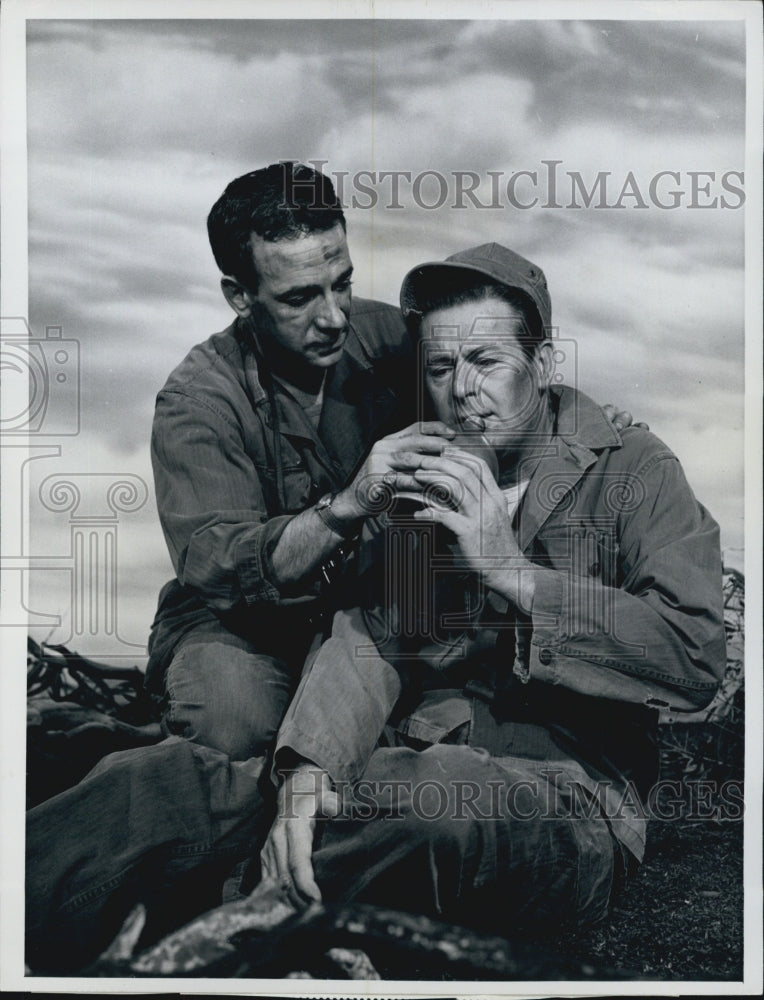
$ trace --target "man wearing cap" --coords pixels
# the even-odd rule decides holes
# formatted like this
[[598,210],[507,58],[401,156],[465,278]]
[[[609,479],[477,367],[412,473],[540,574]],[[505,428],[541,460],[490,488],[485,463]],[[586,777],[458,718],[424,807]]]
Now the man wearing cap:
[[294,901],[352,898],[398,906],[509,934],[538,923],[599,921],[606,913],[614,886],[643,859],[647,805],[657,774],[656,726],[659,708],[694,712],[711,701],[725,665],[718,528],[691,492],[677,459],[659,439],[640,427],[617,432],[588,398],[570,387],[554,387],[550,299],[542,269],[508,249],[491,243],[415,269],[404,279],[400,303],[419,344],[422,380],[435,416],[461,433],[437,455],[400,450],[386,484],[406,500],[401,509],[392,493],[386,515],[365,530],[359,607],[337,613],[330,637],[306,673],[279,731],[274,768],[281,777],[280,810],[262,853],[263,874],[279,881]]
[[[443,686],[426,683],[433,693],[419,694],[423,672],[417,663],[408,671],[410,649],[398,649],[395,634],[385,647],[383,633],[396,603],[379,591],[389,583],[376,572],[387,554],[379,549],[390,535],[385,517],[375,518],[392,492],[427,496],[427,460],[437,463],[429,470],[453,478],[453,462],[472,462],[471,489],[475,487],[476,454],[492,460],[495,450],[503,455],[501,434],[491,429],[487,411],[472,413],[471,435],[479,431],[477,443],[469,437],[462,442],[468,450],[443,453],[466,422],[443,402],[440,377],[428,369],[426,383],[433,406],[435,421],[421,420],[370,445],[365,458],[362,451],[355,468],[326,505],[320,500],[297,515],[293,510],[311,499],[286,500],[286,510],[269,517],[264,513],[254,518],[248,509],[230,511],[207,522],[202,519],[193,533],[198,549],[179,563],[186,573],[190,561],[221,600],[237,600],[225,588],[232,577],[233,567],[214,560],[207,566],[202,557],[204,551],[243,558],[239,581],[249,587],[260,570],[259,586],[273,585],[272,573],[276,567],[285,575],[280,589],[274,587],[268,614],[259,620],[272,627],[282,599],[293,588],[299,592],[299,578],[308,578],[307,565],[315,572],[323,557],[365,522],[367,539],[360,552],[367,570],[350,596],[363,607],[353,611],[346,595],[344,605],[349,611],[336,619],[336,637],[321,649],[310,677],[310,688],[303,688],[280,745],[279,766],[288,770],[299,760],[310,760],[321,766],[320,804],[312,794],[309,815],[300,812],[287,830],[277,823],[265,862],[266,874],[278,875],[288,895],[299,905],[306,897],[302,878],[290,872],[295,863],[302,870],[310,869],[313,819],[317,806],[330,813],[336,794],[329,786],[330,774],[339,784],[343,775],[313,742],[289,738],[305,730],[345,760],[348,775],[365,774],[372,781],[377,761],[386,766],[386,757],[371,753],[391,712],[404,704],[423,709],[435,702],[435,728],[424,714],[418,723],[415,714],[398,714],[397,729],[406,728],[409,744],[426,747],[435,730],[445,743],[441,750],[469,755],[465,779],[474,771],[474,762],[484,759],[468,746],[455,745],[468,724],[475,693],[494,691],[483,683],[467,657],[461,667],[461,687],[455,698],[442,694]],[[221,884],[234,862],[256,853],[265,838],[273,813],[272,800],[274,790],[263,773],[263,750],[267,749],[268,737],[261,727],[254,737],[258,756],[229,753],[175,735],[155,746],[108,756],[77,786],[32,809],[27,818],[28,857],[26,894],[28,959],[34,968],[76,969],[97,954],[113,936],[131,905],[140,899],[151,910],[153,936],[219,901]],[[336,442],[339,429],[352,434],[353,423],[347,416],[353,409],[377,418],[361,425],[363,443],[380,427],[381,399],[373,406],[348,392],[354,373],[364,393],[377,384],[383,396],[387,392],[379,374],[386,375],[388,385],[400,385],[400,376],[380,362],[393,356],[393,369],[404,365],[393,349],[394,336],[379,337],[370,362],[364,364],[363,335],[371,336],[363,323],[346,327],[346,319],[332,318],[332,305],[342,300],[346,308],[350,296],[343,284],[348,280],[344,231],[339,222],[323,231],[293,236],[284,244],[253,241],[266,265],[264,278],[255,294],[240,281],[226,284],[240,319],[232,330],[206,346],[208,364],[201,371],[182,367],[163,391],[160,408],[171,415],[181,430],[190,413],[204,406],[198,391],[212,379],[217,408],[243,406],[246,393],[255,394],[257,420],[247,432],[268,446],[280,439],[267,415],[280,409],[268,400],[262,384],[268,370],[263,364],[263,337],[253,339],[250,319],[260,298],[277,320],[282,308],[297,309],[290,297],[300,290],[305,293],[304,269],[319,275],[306,283],[319,319],[316,327],[327,339],[325,359],[338,352],[334,376],[324,381],[325,403],[338,422],[327,432],[327,440]],[[418,866],[422,858],[421,833],[414,835],[398,823],[393,827],[402,838],[397,849],[384,842],[346,864],[345,855],[349,842],[340,837],[331,853],[317,852],[316,867],[322,887],[329,895],[348,896],[361,891],[362,883],[395,859]],[[250,713],[266,720],[268,729],[277,713],[283,712],[289,697],[279,686],[274,700],[269,702],[272,684],[263,683],[260,689],[256,684],[248,697],[241,696],[238,718],[246,723]],[[508,643],[524,649],[527,637],[514,604],[498,589],[490,588],[491,614],[499,616],[499,628]],[[439,600],[444,589],[456,615],[465,615],[465,594],[472,602],[479,597],[475,575],[466,563],[459,567],[455,586],[438,587]],[[227,454],[237,453],[238,478],[232,483],[243,497],[246,483],[254,484],[253,471],[246,472],[241,443],[219,412],[215,417],[221,433],[228,435],[223,443]],[[542,273],[536,270],[528,279],[527,289],[545,326],[551,321]],[[403,781],[411,781],[411,764],[427,764],[435,755],[397,747],[393,778],[401,766]],[[287,435],[284,470],[298,481],[304,480],[303,454],[294,445],[299,435]],[[501,461],[498,471],[500,486],[519,495],[522,485],[518,461]],[[223,626],[210,620],[196,631],[200,646],[207,642],[221,643],[226,624],[231,625],[232,606],[224,614]],[[182,592],[170,620],[170,649],[182,633],[184,623],[183,600],[199,596]],[[189,531],[179,510],[187,500],[168,490],[167,497],[180,505],[168,524],[170,538]],[[440,887],[444,905],[436,905],[425,895],[416,897],[414,907],[450,913],[444,902],[456,889],[452,878],[447,891],[445,880]],[[232,629],[226,649],[217,648],[219,658],[238,648],[245,656],[260,655],[248,637],[236,647],[237,629]],[[155,437],[155,458],[160,472],[173,462],[169,440],[163,445],[164,430]],[[614,446],[620,439],[601,410],[587,403],[595,411],[599,436]],[[292,430],[298,417],[294,383],[281,398],[281,413],[286,413]],[[264,556],[263,564],[246,560],[233,541],[238,533]],[[243,357],[242,379],[230,383],[235,390],[230,400],[222,390],[228,366],[234,368]],[[200,467],[201,487],[191,499],[197,502],[215,488],[214,476]],[[405,609],[419,615],[428,604],[428,588],[423,588],[413,601],[404,600]],[[273,322],[271,350],[286,338],[286,327]],[[397,878],[389,884],[392,894],[386,901],[406,906],[407,900],[398,897]],[[283,642],[304,641],[305,633],[280,630]],[[465,648],[457,635],[457,642],[446,639],[451,660]],[[352,662],[359,638],[353,629],[360,620],[363,635],[358,662]],[[358,357],[348,359],[336,346],[346,339]],[[532,463],[536,454],[523,439],[520,453]],[[401,568],[403,581],[414,579],[407,556]],[[453,829],[473,839],[476,831],[467,823]],[[479,637],[491,634],[481,621],[479,630],[471,623],[469,629]],[[443,676],[452,685],[449,656],[445,655]],[[432,633],[432,647],[443,652],[442,636]],[[449,560],[462,557],[452,544],[446,553]],[[318,447],[313,431],[305,428],[306,440]],[[188,609],[192,623],[199,614],[198,604]],[[274,474],[271,485],[275,494],[283,493]],[[549,430],[542,419],[535,428],[539,435]],[[489,543],[495,555],[503,551],[494,538]],[[364,830],[381,829],[385,824],[366,823]],[[295,791],[293,775],[284,786],[290,793]],[[490,528],[501,535],[502,523],[491,522]],[[199,364],[204,360],[197,349],[192,360]],[[362,438],[353,438],[355,449],[362,449]],[[508,567],[516,551],[512,548],[505,561]],[[278,662],[269,668],[271,677],[279,670]],[[482,860],[480,871],[493,878]],[[200,543],[209,534],[209,551]],[[422,648],[413,650],[424,664]],[[410,304],[407,291],[403,301],[408,312]],[[341,391],[336,394],[338,376],[342,376]],[[278,554],[281,543],[290,557]],[[385,660],[380,656],[375,639],[383,649]],[[277,864],[271,855],[274,848],[280,859]],[[444,460],[447,464],[442,473],[437,464]],[[511,530],[504,541],[514,543]],[[470,603],[469,617],[474,618],[474,606]],[[572,851],[574,837],[564,850]],[[467,476],[457,468],[457,479]],[[294,775],[305,776],[303,766]],[[491,714],[487,700],[484,716]],[[448,516],[444,510],[432,517]],[[290,843],[296,834],[297,849]],[[189,447],[195,438],[187,434]],[[435,829],[425,821],[423,829]],[[262,320],[263,309],[255,310]],[[499,487],[492,485],[493,497]],[[344,456],[349,469],[352,461]],[[311,769],[310,777],[320,773]],[[207,456],[212,456],[208,441]],[[462,554],[467,559],[468,545]],[[487,474],[480,464],[481,476]]]
[[392,430],[408,438],[410,447],[437,449],[451,431],[439,423],[412,423],[416,417],[413,354],[400,314],[393,306],[351,297],[352,264],[342,206],[328,177],[305,165],[282,161],[232,180],[208,214],[208,233],[224,296],[236,315],[231,325],[190,350],[158,395],[152,434],[152,456],[158,511],[177,576],[163,588],[150,641],[147,686],[162,700],[164,731],[216,748],[238,761],[266,752],[297,682],[308,648],[338,599],[334,586],[352,541],[368,511],[363,484],[390,471],[386,463],[390,440],[374,443]]

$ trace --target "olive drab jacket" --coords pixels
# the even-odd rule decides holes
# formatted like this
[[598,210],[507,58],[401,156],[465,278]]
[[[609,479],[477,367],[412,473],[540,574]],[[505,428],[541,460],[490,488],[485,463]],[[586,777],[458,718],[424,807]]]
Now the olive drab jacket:
[[315,609],[320,598],[318,577],[296,592],[282,592],[269,577],[269,555],[289,520],[328,492],[341,489],[376,438],[416,419],[410,389],[416,368],[413,352],[398,309],[385,304],[356,298],[352,303],[349,332],[343,355],[327,376],[320,424],[315,430],[294,397],[263,368],[246,322],[239,320],[195,347],[172,373],[157,397],[151,448],[158,512],[176,575],[162,590],[149,644],[148,688],[160,691],[163,674],[179,639],[191,629],[216,618],[257,645],[297,655],[303,640],[315,625]]
[[[556,416],[554,436],[534,470],[513,522],[520,546],[533,563],[550,572],[539,573],[531,613],[526,615],[492,592],[482,592],[475,575],[449,571],[447,551],[434,535],[393,519],[375,534],[367,533],[366,587],[360,608],[338,612],[331,637],[319,651],[288,710],[277,740],[276,761],[288,750],[323,767],[335,781],[358,781],[381,734],[395,744],[423,747],[436,742],[470,743],[499,756],[518,756],[573,768],[582,787],[607,798],[613,832],[638,859],[643,853],[645,821],[638,808],[619,808],[630,787],[645,798],[657,778],[657,753],[653,739],[659,708],[694,711],[710,702],[726,667],[719,540],[717,523],[695,499],[676,457],[656,436],[635,426],[619,433],[589,398],[567,387],[552,390]],[[392,561],[414,534],[427,556],[416,563],[417,544],[408,546],[408,588],[401,588]],[[410,615],[412,598],[421,610]]]

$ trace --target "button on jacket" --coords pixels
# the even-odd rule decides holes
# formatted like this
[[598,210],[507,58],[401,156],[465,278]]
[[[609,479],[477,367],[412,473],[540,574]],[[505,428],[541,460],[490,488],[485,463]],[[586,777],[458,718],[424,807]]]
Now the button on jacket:
[[321,419],[317,432],[285,388],[259,369],[251,331],[241,319],[196,347],[172,373],[157,398],[151,450],[160,519],[177,577],[163,588],[149,646],[148,684],[156,690],[178,640],[190,629],[215,618],[256,642],[265,632],[288,643],[289,633],[307,622],[306,604],[316,600],[318,584],[293,592],[280,591],[269,576],[269,556],[290,518],[317,501],[326,491],[341,489],[373,441],[411,416],[404,411],[410,397],[404,380],[414,376],[413,354],[398,309],[381,303],[354,299],[345,351],[326,379]]
[[[396,593],[387,576],[361,609],[337,614],[333,636],[318,653],[283,721],[277,744],[277,763],[286,748],[324,768],[336,782],[359,779],[387,722],[395,740],[417,746],[441,742],[466,742],[487,747],[493,755],[566,762],[579,770],[581,783],[594,792],[598,780],[608,785],[611,804],[632,781],[644,797],[656,777],[657,755],[651,739],[659,708],[693,711],[709,703],[724,672],[725,656],[718,526],[691,493],[677,458],[655,435],[634,426],[619,434],[596,405],[581,393],[565,388],[552,390],[557,413],[554,437],[531,478],[514,522],[519,544],[534,563],[555,573],[539,573],[531,616],[516,613],[498,594],[476,592],[476,582],[449,572],[443,559],[433,609],[416,618],[417,630],[402,628],[406,600],[386,604],[378,595]],[[637,857],[641,856],[645,822],[630,808],[613,823],[614,832]],[[389,526],[366,542],[394,552]],[[378,555],[367,560],[372,578]]]

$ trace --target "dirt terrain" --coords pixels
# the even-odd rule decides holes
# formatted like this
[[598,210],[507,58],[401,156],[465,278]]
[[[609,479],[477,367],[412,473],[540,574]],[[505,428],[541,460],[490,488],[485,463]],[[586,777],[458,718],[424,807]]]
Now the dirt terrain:
[[[396,914],[364,915],[369,942],[375,933],[391,957],[390,940],[419,935],[425,947],[419,952],[409,946],[406,958],[415,974],[385,978],[447,979],[452,978],[562,979],[741,980],[743,975],[743,842],[742,801],[744,710],[743,659],[744,584],[741,575],[729,570],[725,575],[725,614],[728,644],[727,672],[721,690],[710,707],[691,720],[665,719],[661,729],[662,779],[676,784],[677,818],[651,818],[648,827],[648,845],[644,862],[614,902],[610,919],[592,930],[501,943],[473,940],[471,945],[458,928],[428,926],[426,919],[410,933],[395,925]],[[133,746],[148,745],[161,739],[154,708],[144,693],[140,670],[110,668],[87,660],[61,647],[41,647],[30,640],[28,664],[27,788],[28,808],[77,782],[103,754]],[[341,918],[330,913],[302,929],[304,943],[323,922],[328,949]],[[448,951],[461,953],[461,969],[470,969],[469,977],[448,974],[458,966],[441,961]],[[282,974],[303,975],[299,950],[291,952]],[[489,975],[491,954],[500,966],[517,974]],[[344,972],[350,978],[371,978],[363,969],[374,972],[367,959],[360,972]],[[331,968],[343,972],[335,961],[318,978],[333,978]],[[363,920],[352,913],[344,916],[346,927]],[[390,971],[378,963],[376,972],[384,977]],[[481,974],[481,947],[488,963]],[[535,949],[532,954],[521,954],[521,948]],[[120,974],[102,969],[101,975]],[[351,946],[363,949],[362,940]]]
[[743,824],[740,820],[721,823],[684,821],[667,822],[651,821],[646,860],[616,901],[610,920],[598,928],[539,943],[598,968],[606,967],[649,979],[710,980],[737,980],[743,978]]

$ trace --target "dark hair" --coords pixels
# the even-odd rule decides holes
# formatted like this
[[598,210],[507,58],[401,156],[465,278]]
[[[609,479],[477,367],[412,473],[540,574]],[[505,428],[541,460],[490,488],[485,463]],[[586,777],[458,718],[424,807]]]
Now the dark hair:
[[293,239],[304,233],[327,230],[339,223],[345,228],[344,212],[330,179],[320,172],[306,165],[289,161],[281,161],[237,178],[230,183],[211,209],[207,220],[208,236],[215,260],[222,273],[233,276],[253,291],[257,290],[258,278],[249,241],[253,232],[268,241]]
[[490,297],[495,297],[507,303],[519,313],[521,325],[517,338],[524,353],[531,358],[537,348],[546,338],[541,316],[531,298],[522,290],[507,286],[496,280],[467,269],[463,270],[454,269],[450,274],[439,268],[433,275],[431,283],[421,286],[418,295],[419,309],[410,313],[407,319],[409,330],[414,338],[418,337],[424,317],[434,311],[470,302],[478,302]]

